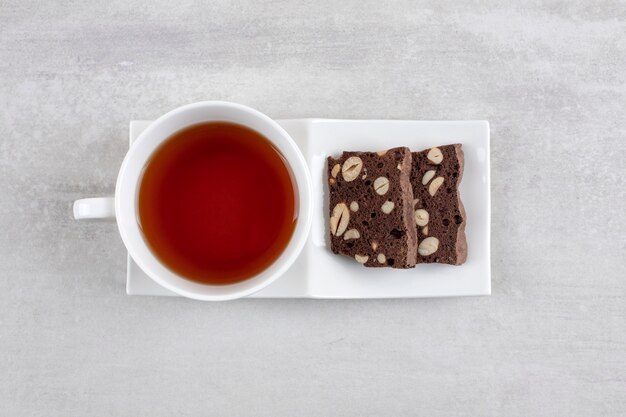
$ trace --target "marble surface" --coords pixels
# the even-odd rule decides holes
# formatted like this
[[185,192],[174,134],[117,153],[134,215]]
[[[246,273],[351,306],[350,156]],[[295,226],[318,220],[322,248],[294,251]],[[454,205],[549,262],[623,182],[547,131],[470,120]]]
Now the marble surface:
[[[625,202],[626,4],[612,1],[440,2],[319,1],[306,3],[274,1],[158,2],[120,1],[46,2],[2,0],[0,12],[0,410],[9,416],[88,415],[142,416],[201,415],[231,416],[410,415],[447,416],[624,416],[626,412],[626,237]],[[492,127],[493,296],[480,298],[374,301],[254,300],[212,304],[175,298],[125,296],[125,251],[113,222],[74,222],[70,213],[73,199],[113,193],[115,176],[127,146],[128,120],[153,118],[179,105],[203,99],[231,100],[253,106],[276,118],[317,117],[345,118],[488,119]]]

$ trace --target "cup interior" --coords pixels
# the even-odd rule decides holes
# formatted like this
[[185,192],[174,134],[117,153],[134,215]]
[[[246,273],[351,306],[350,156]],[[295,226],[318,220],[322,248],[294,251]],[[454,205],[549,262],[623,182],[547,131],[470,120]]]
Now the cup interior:
[[[151,124],[137,139],[131,147],[122,164],[118,177],[115,202],[118,227],[123,240],[130,254],[139,267],[158,283],[168,289],[186,297],[202,300],[223,300],[239,298],[257,291],[268,285],[284,273],[295,260],[304,245],[311,224],[311,178],[305,160],[296,144],[282,127],[267,116],[253,109],[239,104],[224,102],[200,102],[178,108],[164,115]],[[175,273],[162,264],[149,248],[145,241],[138,222],[137,198],[142,172],[151,155],[161,144],[175,133],[189,126],[212,121],[222,121],[240,124],[255,130],[270,140],[286,159],[290,167],[294,178],[298,203],[298,220],[291,239],[282,253],[270,266],[258,274],[246,280],[228,285],[210,285],[189,280]]]

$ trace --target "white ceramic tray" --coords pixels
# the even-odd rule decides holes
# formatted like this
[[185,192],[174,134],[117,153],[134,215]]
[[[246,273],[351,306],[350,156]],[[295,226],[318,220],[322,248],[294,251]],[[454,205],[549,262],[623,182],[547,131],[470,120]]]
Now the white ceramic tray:
[[[490,175],[489,124],[485,121],[406,121],[372,120],[293,119],[277,121],[285,128],[300,147],[312,173],[314,203],[312,229],[304,250],[293,266],[274,283],[250,297],[257,298],[402,298],[489,295],[491,290],[490,245]],[[451,143],[462,143],[465,156],[465,170],[460,190],[467,214],[468,259],[464,265],[456,266],[435,264],[421,265],[409,270],[398,270],[383,268],[365,268],[348,258],[334,255],[329,250],[326,234],[325,215],[327,208],[327,190],[325,186],[325,161],[327,156],[346,150],[374,151],[399,146],[406,146],[415,151]],[[131,295],[148,295],[177,296],[151,280],[128,256],[127,293]],[[151,121],[130,121],[130,144],[149,125]]]

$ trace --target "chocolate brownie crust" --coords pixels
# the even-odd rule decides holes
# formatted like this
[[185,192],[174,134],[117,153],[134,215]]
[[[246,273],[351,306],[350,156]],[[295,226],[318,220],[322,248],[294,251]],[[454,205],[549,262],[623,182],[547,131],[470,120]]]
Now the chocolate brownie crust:
[[417,241],[412,208],[413,193],[410,178],[412,167],[412,157],[409,148],[396,148],[383,152],[345,152],[338,158],[328,157],[329,212],[331,250],[335,253],[348,256],[367,267],[378,267],[409,268],[415,265],[417,254]]

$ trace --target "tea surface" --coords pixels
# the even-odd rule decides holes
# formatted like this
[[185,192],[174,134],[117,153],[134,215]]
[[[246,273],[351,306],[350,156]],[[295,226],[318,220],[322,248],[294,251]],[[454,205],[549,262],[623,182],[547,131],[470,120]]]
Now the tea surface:
[[138,200],[139,222],[147,244],[164,265],[178,274],[191,280],[214,285],[235,283],[249,278],[264,270],[278,258],[289,242],[297,221],[297,198],[294,178],[286,160],[270,141],[257,132],[241,125],[224,122],[212,122],[192,126],[176,133],[158,148],[145,166],[139,189]]

